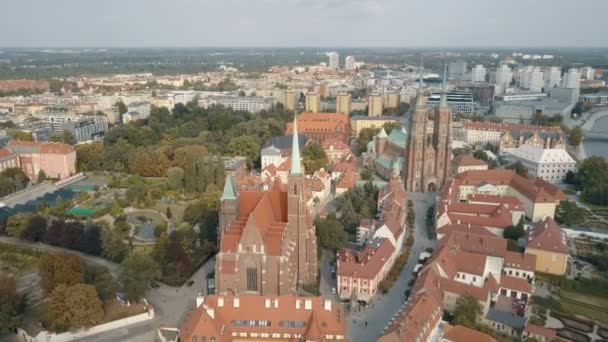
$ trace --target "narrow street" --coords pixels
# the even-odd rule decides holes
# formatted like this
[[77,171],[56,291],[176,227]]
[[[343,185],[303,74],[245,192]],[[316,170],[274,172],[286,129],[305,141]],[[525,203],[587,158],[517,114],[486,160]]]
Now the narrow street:
[[377,295],[367,308],[362,308],[361,311],[347,313],[347,332],[349,341],[358,342],[375,341],[382,331],[393,318],[403,305],[405,298],[404,292],[408,287],[408,283],[413,277],[413,270],[417,263],[419,255],[428,247],[435,247],[436,242],[428,239],[426,229],[426,215],[428,208],[434,204],[435,200],[434,195],[418,193],[408,193],[407,198],[413,201],[416,218],[414,231],[415,241],[410,258],[397,280],[387,294],[381,294]]

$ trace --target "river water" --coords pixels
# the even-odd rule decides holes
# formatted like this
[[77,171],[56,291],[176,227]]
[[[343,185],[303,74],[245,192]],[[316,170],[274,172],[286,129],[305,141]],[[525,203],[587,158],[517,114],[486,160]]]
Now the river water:
[[[608,159],[608,138],[594,138],[587,135],[584,140],[584,149],[587,157],[593,156],[591,155],[602,156]],[[608,116],[604,116],[604,117],[597,119],[593,125],[592,130],[600,132],[604,132],[608,133]]]

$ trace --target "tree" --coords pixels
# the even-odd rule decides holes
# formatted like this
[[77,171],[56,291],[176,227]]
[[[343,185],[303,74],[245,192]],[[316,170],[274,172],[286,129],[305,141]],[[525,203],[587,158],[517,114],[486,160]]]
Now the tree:
[[367,146],[370,141],[378,134],[379,130],[380,129],[374,128],[364,128],[360,130],[359,136],[357,142],[358,147],[358,151],[357,151],[359,155],[367,150]]
[[83,267],[81,259],[77,255],[64,253],[55,254],[47,253],[41,256],[39,264],[40,286],[47,293],[51,293],[55,287],[61,284],[69,286],[76,284],[81,283],[83,278]]
[[93,255],[100,255],[102,251],[101,231],[99,226],[95,224],[91,224],[86,227],[83,231],[79,238],[74,244],[72,248],[81,252]]
[[74,145],[78,142],[77,141],[75,137],[71,131],[67,130],[63,130],[61,137],[61,141],[66,144],[73,145]]
[[103,266],[92,265],[85,267],[84,276],[84,282],[94,286],[100,299],[104,301],[113,298],[118,290],[118,285],[117,283],[107,268]]
[[12,137],[16,140],[29,141],[34,141],[34,139],[32,133],[19,130],[15,129],[9,129],[6,134]]
[[167,206],[165,215],[166,215],[167,218],[170,219],[172,218],[172,212],[170,206]]
[[37,215],[30,218],[25,229],[21,234],[21,238],[31,241],[37,242],[41,241],[46,232],[47,228],[47,221],[43,216]]
[[329,217],[326,219],[318,218],[315,223],[317,236],[320,247],[326,249],[333,251],[343,247],[348,240],[348,234],[344,230],[344,228],[340,222],[334,217]]
[[518,161],[506,167],[506,169],[514,170],[517,174],[523,177],[527,177],[528,172],[524,165],[520,162],[522,161]]
[[557,221],[563,224],[568,225],[573,225],[582,224],[586,219],[589,213],[584,209],[578,206],[575,202],[567,201],[561,201],[557,207],[555,213],[555,217]]
[[128,109],[126,105],[122,101],[118,101],[117,103],[116,101],[115,107],[117,108],[120,118],[122,118],[122,115],[128,112]]
[[50,324],[52,329],[58,331],[72,330],[96,325],[100,322],[104,315],[102,304],[93,285],[81,284],[77,284],[70,286],[62,284],[53,290],[49,298],[49,309]]
[[320,142],[314,142],[305,146],[302,152],[302,163],[304,166],[307,174],[312,174],[316,171],[322,168],[327,168],[328,162],[328,158]]
[[401,129],[401,125],[399,123],[395,122],[387,122],[383,125],[383,129],[384,128],[386,133],[390,135],[391,131],[394,129]]
[[144,295],[150,282],[161,275],[158,264],[148,255],[138,251],[134,251],[122,262],[119,278],[123,290],[130,300],[137,301]]
[[96,143],[86,144],[76,146],[77,164],[77,169],[82,172],[89,171],[95,171],[103,169],[103,161],[104,147],[103,143],[95,142]]
[[504,229],[503,236],[504,238],[516,241],[520,238],[525,234],[524,230],[524,226],[523,217],[521,217],[517,225],[508,227]]
[[118,200],[114,200],[110,211],[111,215],[115,218],[121,215],[122,213],[122,209]]
[[7,234],[12,237],[16,238],[20,238],[27,227],[30,220],[33,216],[33,214],[28,212],[24,212],[13,215],[8,218],[6,228]]
[[48,177],[47,176],[43,170],[41,169],[38,174],[37,177],[37,182],[39,183],[47,180]]
[[105,229],[102,234],[102,255],[109,260],[114,262],[122,260],[127,253],[127,248],[123,242],[121,237],[118,233],[114,231],[109,229]]
[[581,195],[582,199],[592,204],[603,205],[608,205],[608,162],[605,158],[598,156],[592,156],[579,163],[577,175],[581,185],[582,191]]
[[19,316],[21,298],[18,296],[16,282],[14,278],[5,276],[0,274],[0,335],[18,327],[21,320]]
[[468,294],[459,297],[456,302],[455,308],[453,312],[453,325],[462,325],[471,328],[475,328],[477,320],[483,309],[477,299]]
[[167,170],[167,183],[170,189],[175,190],[181,190],[183,187],[184,174],[184,170],[182,168],[178,167],[172,167]]
[[368,181],[372,180],[373,178],[373,173],[368,169],[364,169],[361,173],[361,180]]
[[571,130],[570,135],[570,144],[576,147],[579,146],[582,142],[584,136],[582,128],[580,126],[576,126]]
[[239,136],[230,140],[230,142],[227,147],[228,154],[235,156],[242,156],[247,157],[248,168],[252,168],[254,164],[258,162],[260,150],[260,145],[252,137],[248,136]]

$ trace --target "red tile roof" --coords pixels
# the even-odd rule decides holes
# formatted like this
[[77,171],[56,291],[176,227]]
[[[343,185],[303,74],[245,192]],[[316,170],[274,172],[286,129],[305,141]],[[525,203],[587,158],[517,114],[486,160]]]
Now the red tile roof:
[[13,156],[16,154],[6,148],[0,148],[0,158],[1,158],[9,156]]
[[517,130],[534,131],[551,131],[558,132],[562,131],[561,127],[557,126],[539,126],[519,124],[505,123],[479,122],[466,121],[468,122],[463,122],[463,126],[465,129],[472,130],[501,131],[500,132]]
[[67,144],[55,142],[49,143],[37,142],[33,141],[11,140],[7,146],[10,150],[11,148],[26,147],[30,147],[39,149],[39,153],[58,154],[67,154],[75,152],[74,148]]
[[511,289],[519,292],[523,292],[529,294],[533,293],[533,286],[526,280],[522,278],[515,277],[506,275],[501,275],[500,286],[502,288]]
[[538,336],[542,336],[547,338],[550,340],[552,340],[556,338],[556,331],[553,329],[547,328],[540,326],[528,323],[525,327],[524,330],[525,332]]
[[551,218],[547,217],[545,220],[537,222],[529,232],[527,247],[530,248],[554,252],[565,254],[569,254],[569,249],[567,244],[566,235],[559,225]]
[[460,156],[456,158],[455,163],[457,167],[478,166],[488,166],[487,162],[484,161],[473,157],[473,156],[466,154],[461,154]]
[[344,248],[338,251],[337,256],[337,272],[338,276],[371,279],[375,278],[379,272],[394,252],[395,248],[388,239],[377,239],[370,243],[365,244],[361,251],[353,250],[355,249]]
[[447,325],[444,330],[444,334],[443,337],[445,341],[454,342],[495,342],[498,341],[491,336],[481,332],[459,325],[455,326]]

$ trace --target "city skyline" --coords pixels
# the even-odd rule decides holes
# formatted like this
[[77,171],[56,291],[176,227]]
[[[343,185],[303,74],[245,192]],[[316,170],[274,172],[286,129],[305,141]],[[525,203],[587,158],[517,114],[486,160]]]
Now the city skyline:
[[[439,0],[431,12],[427,3],[419,1],[375,0],[326,1],[316,0],[204,1],[179,0],[172,2],[133,0],[125,3],[114,0],[90,3],[72,0],[60,0],[50,3],[29,0],[21,1],[10,0],[2,6],[9,15],[0,23],[0,47],[168,47],[452,47],[597,47],[603,41],[602,14],[608,10],[608,3],[588,0],[571,3],[542,0],[531,1],[517,0],[507,6],[479,0],[470,0],[465,3]],[[18,13],[28,13],[30,24],[24,25]],[[571,13],[585,13],[585,20],[576,21]],[[573,25],[567,29],[568,21]]]

